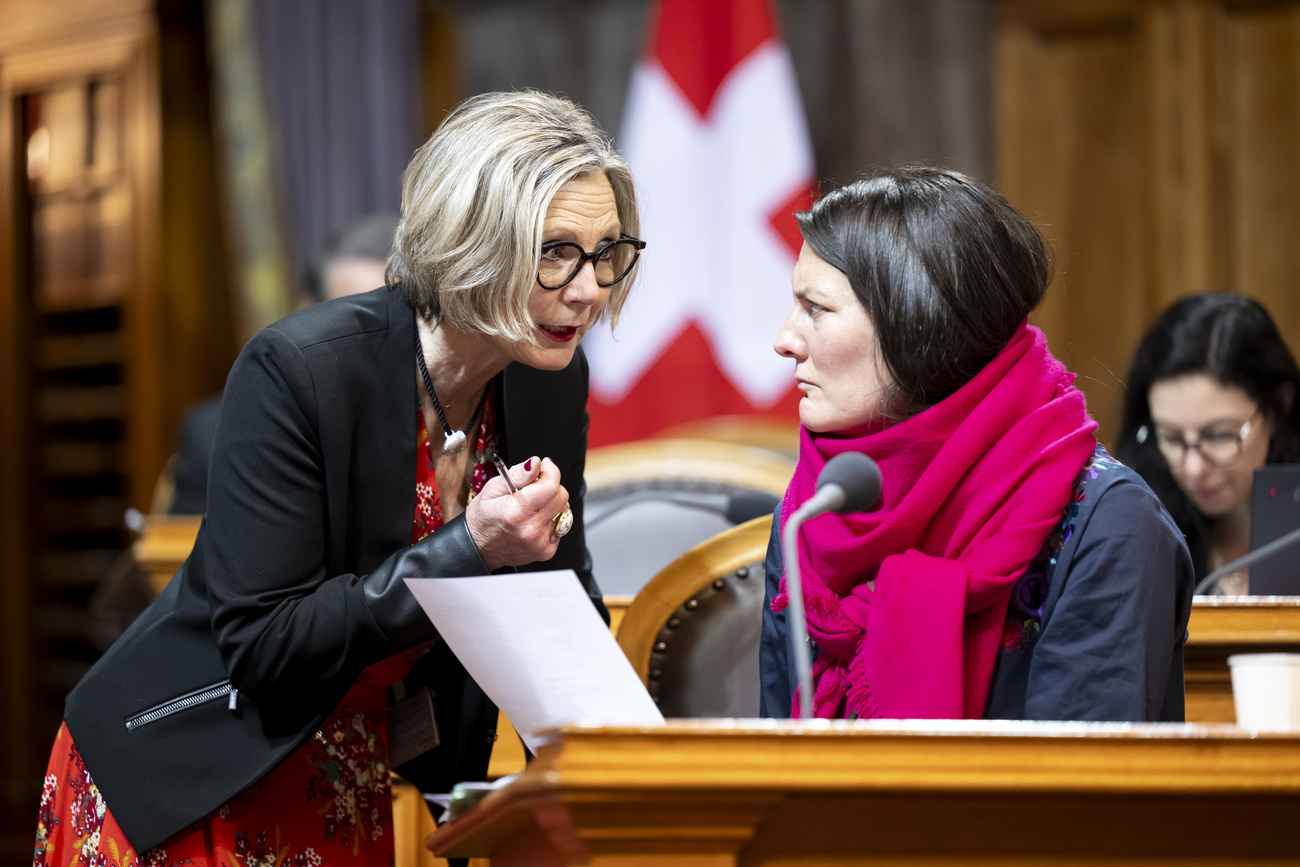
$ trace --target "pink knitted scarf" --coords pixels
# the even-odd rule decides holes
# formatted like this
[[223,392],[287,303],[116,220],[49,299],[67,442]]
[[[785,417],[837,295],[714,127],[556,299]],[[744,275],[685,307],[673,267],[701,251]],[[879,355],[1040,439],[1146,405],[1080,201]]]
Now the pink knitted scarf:
[[[866,453],[878,462],[884,479],[881,501],[870,513],[821,515],[805,524],[799,552],[809,631],[819,650],[814,667],[814,712],[818,717],[903,718],[981,718],[1012,586],[1038,552],[1069,500],[1074,479],[1095,448],[1095,427],[1071,373],[1048,352],[1043,333],[1026,323],[976,377],[944,401],[901,423],[834,435],[802,433],[799,462],[782,504],[783,523],[813,493],[819,473],[829,459],[848,450]],[[784,576],[772,610],[780,611],[788,604]],[[791,713],[798,715],[797,695]]]

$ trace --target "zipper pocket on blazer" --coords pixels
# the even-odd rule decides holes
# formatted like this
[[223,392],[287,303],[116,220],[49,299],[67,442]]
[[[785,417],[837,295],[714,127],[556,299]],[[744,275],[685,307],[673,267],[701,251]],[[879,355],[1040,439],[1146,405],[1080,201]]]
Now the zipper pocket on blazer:
[[189,708],[229,696],[228,705],[230,710],[236,711],[238,692],[227,679],[157,705],[125,719],[125,726],[128,732]]

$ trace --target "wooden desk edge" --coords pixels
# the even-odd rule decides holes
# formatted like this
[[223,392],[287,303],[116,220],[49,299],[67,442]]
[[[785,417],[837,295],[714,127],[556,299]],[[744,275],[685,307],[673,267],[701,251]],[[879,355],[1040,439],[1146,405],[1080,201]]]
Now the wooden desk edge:
[[547,736],[529,770],[464,816],[427,837],[426,846],[441,857],[483,856],[509,846],[530,847],[544,839],[552,851],[584,846],[570,816],[573,809],[592,819],[610,805],[671,805],[690,816],[722,803],[757,811],[790,798],[881,794],[1084,795],[1188,798],[1230,796],[1281,798],[1300,809],[1300,733],[1261,733],[1221,724],[1110,724],[941,721],[799,722],[744,720],[690,720],[655,728],[568,726]]
[[617,786],[652,788],[728,788],[837,791],[866,788],[919,791],[969,789],[987,792],[1039,790],[1203,793],[1260,790],[1300,794],[1300,733],[1261,733],[1221,724],[1117,724],[908,721],[829,722],[723,721],[675,721],[659,729],[565,727],[539,749],[535,769],[556,772],[566,789]]
[[565,851],[577,849],[580,856],[581,844],[563,831],[567,823],[563,813],[563,806],[553,797],[557,786],[553,774],[526,772],[506,787],[489,795],[473,809],[454,821],[443,824],[425,838],[425,845],[435,856],[444,858],[481,857],[486,850],[493,852],[528,834],[551,829],[558,831],[556,843]]
[[1253,645],[1300,644],[1300,596],[1248,596],[1228,597],[1196,596],[1189,624],[1189,647],[1212,645]]

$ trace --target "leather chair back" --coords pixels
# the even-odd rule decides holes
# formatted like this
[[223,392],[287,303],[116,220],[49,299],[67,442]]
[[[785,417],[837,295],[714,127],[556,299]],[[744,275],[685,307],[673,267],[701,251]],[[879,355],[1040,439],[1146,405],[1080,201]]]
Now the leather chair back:
[[619,627],[618,641],[665,717],[757,717],[759,699],[758,648],[765,583],[763,562],[771,524],[770,515],[745,522],[694,547],[656,575],[634,599]]
[[593,449],[588,455],[584,504],[586,542],[593,559],[593,572],[605,595],[631,597],[662,569],[693,546],[751,517],[769,514],[788,484],[795,463],[787,456],[764,448],[701,440],[660,439]]

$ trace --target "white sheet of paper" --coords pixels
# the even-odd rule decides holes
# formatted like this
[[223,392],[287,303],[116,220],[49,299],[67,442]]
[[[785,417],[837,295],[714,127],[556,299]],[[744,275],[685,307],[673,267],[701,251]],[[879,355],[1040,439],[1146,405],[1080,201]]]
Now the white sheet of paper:
[[440,634],[477,683],[507,716],[530,750],[536,751],[541,731],[571,722],[617,725],[663,725],[663,717],[596,610],[573,570],[450,578],[404,579]]

